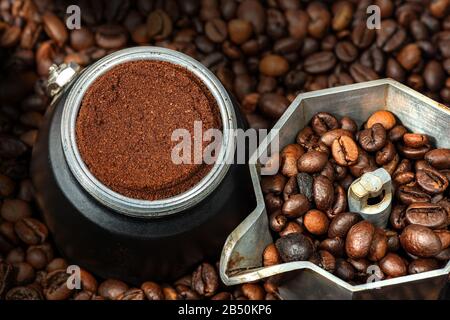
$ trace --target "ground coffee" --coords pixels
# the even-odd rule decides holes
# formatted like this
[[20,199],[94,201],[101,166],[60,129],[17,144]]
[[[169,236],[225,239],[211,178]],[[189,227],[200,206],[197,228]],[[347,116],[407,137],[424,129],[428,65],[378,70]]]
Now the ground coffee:
[[174,164],[171,158],[172,149],[178,142],[171,141],[172,132],[179,128],[185,128],[193,134],[194,121],[202,121],[204,132],[211,128],[221,128],[220,112],[214,98],[207,88],[194,74],[182,67],[167,62],[144,60],[124,63],[115,67],[95,80],[85,93],[76,123],[76,136],[78,148],[82,157],[89,169],[100,181],[111,189],[128,197],[149,200],[156,200],[171,197],[188,190],[198,183],[211,170],[211,165],[201,164]]

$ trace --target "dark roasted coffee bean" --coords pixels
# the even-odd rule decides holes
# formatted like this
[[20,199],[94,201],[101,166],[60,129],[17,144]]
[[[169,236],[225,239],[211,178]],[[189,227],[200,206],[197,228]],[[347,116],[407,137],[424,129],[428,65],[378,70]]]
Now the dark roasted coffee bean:
[[362,175],[367,172],[370,172],[376,170],[376,164],[372,157],[368,154],[364,150],[360,149],[358,158],[356,164],[353,165],[349,167],[350,169],[351,174],[356,177],[360,177]]
[[347,208],[347,198],[346,191],[343,187],[339,185],[335,185],[334,189],[335,187],[334,203],[331,209],[326,212],[328,217],[332,219],[338,214],[344,212]]
[[399,198],[404,204],[409,205],[413,203],[422,202],[428,202],[431,200],[431,196],[424,192],[418,188],[405,185],[406,186],[400,186],[397,193]]
[[334,188],[332,183],[326,176],[320,175],[314,178],[313,187],[313,196],[317,209],[326,212],[331,208],[334,202]]
[[350,281],[351,279],[352,281],[355,276],[355,270],[352,265],[348,262],[342,259],[337,259],[336,262],[335,275],[341,279],[345,281]]
[[332,154],[334,159],[339,165],[344,166],[350,166],[356,163],[358,159],[359,153],[358,148],[353,138],[346,136],[342,136],[336,139],[335,139],[332,145]]
[[46,12],[42,17],[42,20],[44,25],[44,29],[47,34],[58,46],[62,47],[68,39],[68,33],[66,28],[62,20],[58,17],[50,12]]
[[95,35],[95,39],[98,46],[105,49],[117,49],[122,48],[126,45],[127,41],[127,36],[126,32],[122,26],[116,25],[105,25],[98,28]]
[[299,224],[295,222],[291,221],[292,222],[288,222],[285,227],[281,232],[279,232],[280,237],[283,237],[291,233],[301,233],[304,231],[303,227]]
[[19,238],[25,243],[29,245],[34,245],[43,243],[46,239],[48,235],[48,230],[46,226],[41,222],[33,218],[27,217],[15,223],[15,230]]
[[426,168],[421,169],[423,170],[418,170],[416,174],[417,183],[422,189],[429,193],[433,194],[442,193],[448,188],[449,182],[446,176],[434,169]]
[[266,12],[264,8],[260,2],[256,0],[244,0],[239,6],[237,10],[237,14],[238,18],[249,21],[252,24],[255,31],[258,34],[263,32],[266,24]]
[[338,59],[346,63],[349,63],[354,61],[358,56],[358,50],[351,42],[347,41],[337,42],[335,49],[335,53]]
[[445,229],[441,230],[436,230],[434,231],[435,233],[440,239],[442,245],[442,249],[448,249],[446,248],[450,247],[450,231]]
[[369,253],[370,248],[375,232],[375,227],[368,221],[361,221],[351,227],[347,235],[346,242],[345,246],[347,255],[351,258],[357,259],[366,257]]
[[377,30],[377,38],[376,42],[377,46],[384,50],[386,52],[392,52],[398,49],[403,44],[407,37],[406,31],[401,27],[393,20],[388,19],[381,22],[381,28]]
[[428,203],[413,203],[407,208],[405,217],[408,224],[414,224],[424,226],[433,229],[444,227],[446,227],[448,223],[447,218],[447,212],[440,205]]
[[320,73],[324,73],[330,70],[335,66],[336,62],[336,58],[332,52],[323,51],[321,52],[315,53],[309,56],[304,62],[304,66],[305,70],[309,73],[315,74]]
[[359,136],[359,143],[363,149],[369,152],[374,152],[379,150],[383,148],[386,144],[387,139],[386,136],[386,131],[384,127],[380,123],[376,123],[370,128],[362,131]]
[[281,196],[276,195],[272,193],[267,193],[264,198],[266,206],[267,209],[269,213],[271,213],[277,210],[280,210],[283,204],[283,200]]
[[27,150],[27,146],[21,141],[13,137],[6,135],[0,134],[0,156],[4,158],[16,158],[24,154]]
[[356,82],[362,82],[375,80],[379,79],[379,77],[377,73],[372,69],[361,64],[357,62],[355,62],[350,66],[350,70],[349,70],[352,77]]
[[[128,285],[123,282],[119,280],[111,279],[109,279],[103,282],[102,282],[98,288],[98,294],[102,296],[104,298],[110,300],[116,300],[118,297],[129,289]],[[54,271],[57,272],[59,271]]]
[[429,162],[433,167],[439,170],[446,169],[450,169],[450,149],[436,149],[429,151],[425,156],[425,160]]
[[394,182],[397,186],[411,183],[412,182],[413,182],[416,176],[413,172],[403,172],[405,173],[400,173],[396,175],[395,175],[393,180]]
[[31,286],[22,286],[16,287],[8,291],[6,295],[6,300],[28,300],[26,301],[35,300],[43,300],[43,296],[41,292],[37,287],[33,286],[29,285]]
[[341,238],[336,237],[334,238],[329,238],[322,241],[319,246],[319,249],[328,251],[329,252],[335,257],[339,257],[343,256],[344,252],[345,243],[343,239]]
[[420,49],[417,45],[417,44],[412,43],[414,44],[409,44],[403,47],[398,54],[397,57],[398,62],[407,70],[412,70],[421,60],[421,53]]
[[299,172],[308,173],[313,174],[311,173],[316,173],[320,172],[324,168],[327,163],[327,159],[328,157],[326,153],[313,150],[310,150],[304,154],[300,157],[297,163]]
[[396,80],[400,82],[404,82],[406,77],[406,72],[404,68],[402,67],[398,61],[392,58],[389,58],[387,62],[386,69],[386,76],[387,76]]
[[325,134],[326,132],[332,130],[337,129],[339,128],[339,124],[336,118],[332,115],[328,113],[324,112],[319,112],[321,113],[318,113],[312,118],[311,123],[312,128],[316,134],[321,135]]
[[1,207],[0,213],[2,218],[7,221],[15,223],[23,218],[30,217],[32,213],[30,205],[25,201],[18,199],[5,199]]
[[207,263],[202,263],[194,272],[192,276],[192,283],[191,287],[199,294],[203,296],[209,297],[214,295],[218,289],[219,285],[219,278],[215,269],[213,266]]
[[400,143],[397,147],[397,148],[402,156],[408,159],[413,160],[418,160],[423,159],[425,155],[432,148],[428,145],[422,147],[416,148],[414,148],[408,147],[401,144]]
[[161,287],[156,283],[152,282],[145,282],[140,286],[143,291],[145,295],[148,300],[163,300],[164,298],[164,294]]
[[221,43],[226,40],[226,39],[228,35],[227,26],[225,22],[222,20],[217,18],[211,20],[206,23],[205,28],[205,33],[208,38],[212,41],[216,43]]
[[287,222],[287,216],[283,214],[282,213],[279,209],[278,211],[273,212],[269,217],[269,225],[272,231],[273,230],[275,232],[279,232],[284,229],[285,226]]
[[437,260],[432,258],[428,259],[418,259],[414,260],[409,264],[408,269],[408,273],[410,274],[414,274],[426,272],[438,269],[439,268],[439,264]]
[[390,220],[392,227],[398,230],[402,230],[406,225],[406,209],[407,207],[403,205],[395,205],[390,216]]
[[169,15],[163,10],[157,9],[149,14],[146,21],[147,29],[147,35],[152,39],[159,41],[165,39],[170,36],[173,30],[173,26],[172,21]]
[[136,288],[131,288],[123,293],[117,297],[117,300],[144,300],[145,296],[143,290]]
[[387,164],[393,160],[396,154],[396,150],[394,145],[391,141],[387,141],[386,145],[380,150],[376,153],[375,160],[378,165],[382,166]]
[[298,174],[297,163],[298,159],[304,154],[304,150],[303,149],[300,145],[296,144],[290,144],[283,148],[283,149],[281,153],[281,157],[283,161],[282,167],[281,170],[282,174],[288,177],[292,177],[297,175]]
[[423,258],[427,258],[432,257],[438,254],[442,250],[442,245],[438,236],[430,229],[426,227],[418,225],[408,225],[403,231],[400,237],[400,240],[403,248],[409,253],[415,256]]
[[345,212],[337,215],[331,222],[328,231],[328,237],[330,238],[339,237],[343,239],[345,238],[348,232],[353,225],[359,222],[361,218],[358,214],[350,212]]
[[329,12],[323,4],[319,2],[313,2],[308,5],[307,10],[310,19],[309,20],[308,31],[311,36],[318,39],[322,38],[326,33],[331,21],[331,16]]
[[298,190],[298,186],[296,177],[293,176],[289,178],[283,190],[283,198],[284,200],[288,200],[290,197],[291,196],[299,193]]
[[47,300],[66,300],[72,295],[72,291],[67,284],[67,280],[69,279],[69,274],[64,270],[56,270],[51,272],[46,276],[45,283],[44,293]]
[[259,107],[262,113],[268,117],[274,119],[278,119],[282,115],[289,105],[289,101],[284,96],[274,93],[265,93],[260,96],[259,102]]
[[313,200],[313,184],[314,180],[312,176],[307,173],[302,173],[297,174],[297,178],[298,190],[300,194],[303,194],[311,203]]
[[299,233],[293,233],[278,239],[275,244],[277,248],[281,258],[284,262],[301,261],[308,260],[313,253],[313,247],[312,243],[308,238],[303,235]]
[[394,278],[395,277],[399,277],[407,274],[407,267],[404,261],[401,257],[396,254],[392,253],[388,253],[380,262],[379,264],[381,268],[382,271],[387,275]]
[[424,80],[427,87],[430,91],[435,92],[440,90],[445,82],[445,77],[446,79],[445,72],[442,66],[438,61],[433,60],[429,62],[428,62],[425,67],[423,73]]
[[375,29],[371,29],[367,28],[367,26],[366,22],[362,22],[353,28],[352,35],[352,41],[358,48],[363,49],[369,47],[373,42],[375,38],[376,34]]
[[371,261],[375,262],[381,260],[386,254],[388,250],[388,239],[386,235],[384,230],[380,228],[376,228],[367,258]]
[[310,208],[310,203],[305,195],[301,194],[295,194],[297,195],[292,195],[289,199],[285,201],[283,205],[282,210],[283,215],[284,215],[289,218],[296,218],[301,216],[305,214]]
[[261,187],[264,194],[272,193],[276,194],[280,194],[282,193],[284,188],[287,181],[287,178],[280,174],[270,176],[266,175],[261,178]]
[[345,116],[341,118],[339,122],[340,124],[341,129],[350,131],[351,133],[355,134],[357,131],[358,130],[356,122],[352,119],[349,117]]
[[388,251],[393,252],[395,252],[399,250],[400,248],[400,240],[398,235],[397,232],[389,230],[386,231],[386,232],[388,248]]

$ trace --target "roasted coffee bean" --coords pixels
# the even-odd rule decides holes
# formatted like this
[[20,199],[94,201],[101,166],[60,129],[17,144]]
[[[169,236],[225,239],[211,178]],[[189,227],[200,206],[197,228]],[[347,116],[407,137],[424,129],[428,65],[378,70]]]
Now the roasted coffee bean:
[[391,141],[387,141],[386,145],[380,150],[376,153],[375,160],[378,165],[382,166],[387,164],[393,160],[396,154],[396,150],[394,145]]
[[24,218],[30,217],[32,213],[30,205],[25,201],[18,199],[5,199],[1,207],[0,213],[2,218],[7,221],[15,223]]
[[386,131],[382,124],[376,123],[369,128],[362,131],[359,135],[359,143],[363,149],[369,152],[373,152],[377,151],[381,149],[386,145],[387,139],[386,135]]
[[395,184],[399,186],[400,185],[408,184],[414,181],[416,175],[412,172],[403,172],[405,173],[400,173],[396,175],[395,175],[393,180]]
[[396,125],[389,131],[388,135],[389,139],[393,142],[397,142],[400,141],[407,132],[407,130],[404,126],[400,125]]
[[352,37],[352,41],[358,48],[363,49],[369,47],[373,42],[375,38],[376,34],[375,29],[371,29],[367,28],[367,26],[366,22],[361,22],[353,28]]
[[264,199],[265,201],[266,207],[269,213],[271,213],[277,210],[280,210],[283,204],[283,200],[281,196],[276,195],[272,193],[268,193],[270,194],[265,195]]
[[67,300],[72,294],[72,290],[67,285],[67,281],[70,275],[64,270],[56,270],[46,275],[45,283],[44,294],[47,300]]
[[322,235],[328,232],[329,221],[326,215],[326,214],[321,211],[317,210],[309,210],[305,215],[303,219],[303,223],[305,227],[311,234],[318,235]]
[[242,294],[249,300],[263,300],[265,296],[265,293],[263,288],[257,284],[256,284],[247,283],[242,285],[241,290],[242,290]]
[[290,197],[291,196],[299,193],[298,188],[297,180],[295,176],[289,178],[283,190],[283,198],[284,200],[288,200]]
[[335,272],[336,266],[336,260],[334,256],[329,252],[324,250],[320,250],[318,253],[318,266],[331,273]]
[[55,15],[49,12],[47,12],[42,16],[42,20],[44,25],[44,29],[47,34],[58,46],[62,47],[68,39],[68,33],[66,28],[63,22]]
[[335,139],[332,145],[332,154],[334,159],[339,165],[344,166],[351,166],[357,162],[359,153],[358,148],[353,138],[346,136],[342,136],[336,139]]
[[[98,294],[104,298],[110,300],[116,300],[118,297],[129,289],[128,285],[123,282],[119,280],[111,279],[105,280],[107,281],[102,282],[98,288]],[[57,272],[59,271],[54,271]]]
[[406,206],[397,204],[393,208],[392,212],[390,216],[390,222],[393,228],[397,230],[402,230],[406,225],[406,211],[407,207]]
[[281,263],[281,258],[275,245],[273,243],[268,245],[265,249],[263,253],[263,265],[265,266],[269,266],[276,265]]
[[433,167],[425,160],[418,160],[417,162],[416,160],[414,167],[416,171],[416,172],[421,170],[424,169],[433,169]]
[[446,176],[435,169],[424,168],[417,171],[416,176],[417,182],[422,189],[429,193],[433,194],[442,193],[448,188],[449,182]]
[[289,101],[283,96],[276,93],[265,93],[260,96],[259,102],[259,107],[262,113],[268,117],[274,119],[278,119],[282,115],[289,105]]
[[409,186],[405,185],[401,186],[400,186],[397,192],[397,195],[401,202],[407,205],[409,205],[413,203],[422,202],[428,202],[431,200],[431,196],[425,192],[416,187]]
[[386,254],[388,250],[388,239],[383,229],[379,228],[376,228],[367,258],[371,261],[375,262],[381,260]]
[[173,26],[172,21],[168,14],[164,10],[158,9],[149,14],[146,21],[147,29],[147,35],[152,39],[159,41],[165,39],[170,36],[173,30]]
[[446,248],[450,247],[450,231],[445,229],[443,230],[436,230],[434,231],[436,235],[440,238],[442,246],[442,249],[448,249]]
[[17,158],[24,154],[27,150],[27,146],[21,141],[15,138],[8,135],[0,134],[0,156],[4,158],[10,159],[13,158]]
[[61,269],[67,269],[68,265],[67,261],[65,259],[61,258],[56,258],[49,262],[49,263],[46,268],[46,272],[50,272]]
[[334,202],[334,188],[332,183],[326,176],[320,175],[314,178],[313,187],[313,196],[317,209],[325,212],[329,210],[332,206]]
[[426,272],[438,269],[439,268],[439,264],[437,260],[432,258],[428,259],[416,259],[411,262],[408,266],[408,273],[410,274],[414,274]]
[[430,229],[424,226],[418,225],[408,225],[403,231],[400,237],[400,240],[403,248],[409,253],[415,256],[423,258],[427,258],[432,257],[438,254],[442,249],[442,245],[438,236]]
[[380,262],[379,264],[381,268],[382,271],[387,275],[394,278],[395,277],[399,277],[407,274],[407,267],[404,261],[401,257],[396,254],[392,253],[388,253]]
[[116,49],[123,48],[126,44],[127,40],[127,36],[125,31],[122,26],[114,25],[105,25],[98,28],[95,35],[95,39],[98,46],[105,49]]
[[405,146],[413,148],[419,148],[425,146],[429,144],[429,140],[427,135],[424,134],[406,133],[403,136],[403,141]]
[[228,24],[228,31],[230,38],[234,43],[238,44],[242,44],[248,40],[251,37],[253,30],[252,24],[249,21],[240,19],[233,19],[235,20],[231,20]]
[[388,251],[393,252],[395,252],[399,250],[400,248],[400,240],[398,235],[397,232],[388,230],[386,232],[388,247]]
[[266,13],[262,5],[259,1],[255,0],[244,0],[239,6],[237,10],[237,14],[238,18],[248,21],[252,24],[254,29],[256,33],[262,33],[264,30],[266,22]]
[[406,31],[401,27],[392,19],[382,20],[380,29],[377,30],[377,38],[376,42],[377,46],[381,48],[386,52],[392,52],[398,49],[403,44],[407,37]]
[[414,224],[424,226],[429,228],[434,229],[442,227],[446,227],[448,223],[447,218],[447,212],[440,205],[428,203],[413,203],[407,208],[405,216],[407,224]]
[[289,64],[287,60],[283,57],[279,55],[269,54],[261,59],[259,66],[259,71],[266,76],[277,77],[284,75],[289,69]]
[[226,23],[222,20],[217,18],[210,20],[206,23],[205,28],[205,33],[208,38],[212,41],[216,43],[221,43],[225,41],[228,35],[227,27]]
[[343,136],[347,136],[348,137],[353,138],[353,134],[351,131],[343,129],[335,129],[325,133],[320,137],[320,141],[322,142],[329,147],[331,147],[334,141],[339,138]]
[[191,287],[199,294],[203,296],[209,297],[214,295],[218,289],[219,285],[219,279],[216,271],[213,266],[207,263],[202,263],[194,272],[192,276],[192,283]]
[[312,128],[316,134],[321,135],[325,134],[326,132],[332,130],[337,129],[339,128],[339,124],[336,118],[332,115],[328,113],[324,112],[319,112],[321,113],[318,113],[312,118],[311,123]]
[[437,61],[433,60],[426,64],[426,65],[423,72],[423,76],[427,87],[430,91],[435,92],[440,90],[445,82],[445,78],[446,76],[441,64]]
[[29,245],[34,245],[43,243],[46,239],[48,235],[48,230],[46,226],[41,222],[33,218],[27,217],[22,219],[15,224],[15,230],[19,238],[25,243]]
[[347,235],[345,246],[346,252],[349,257],[355,259],[362,258],[366,257],[369,253],[370,248],[375,232],[375,227],[368,221],[361,221],[351,227]]
[[15,271],[11,264],[1,261],[0,261],[0,299],[4,298],[4,296],[10,287],[14,282],[15,278]]
[[6,295],[6,300],[25,300],[29,301],[34,300],[43,300],[43,296],[41,291],[37,288],[37,287],[29,285],[31,286],[22,286],[16,287],[8,291]]
[[358,158],[356,164],[353,165],[349,167],[351,174],[356,177],[360,177],[362,175],[367,172],[370,172],[376,170],[376,164],[372,157],[366,152],[362,149],[360,149],[358,153],[359,153]]
[[402,66],[407,70],[412,70],[421,60],[421,51],[417,44],[412,43],[405,46],[401,49],[397,56],[397,59]]
[[380,110],[371,115],[367,121],[367,128],[371,128],[376,124],[378,123],[382,125],[385,129],[386,130],[390,130],[396,125],[396,121],[395,117],[390,111],[384,110]]
[[278,239],[275,243],[281,258],[285,262],[300,261],[304,261],[309,259],[313,253],[314,250],[312,242],[305,236],[299,233],[292,233]]
[[339,257],[343,256],[345,247],[345,243],[343,239],[338,237],[334,237],[336,238],[329,238],[322,241],[319,246],[319,249],[328,251],[329,252],[335,257]]
[[279,232],[284,229],[285,226],[287,222],[287,218],[285,214],[284,216],[280,210],[279,210],[272,213],[269,218],[269,225],[272,231]]
[[336,276],[345,281],[352,281],[355,276],[355,270],[352,265],[348,262],[342,259],[337,259],[336,261],[335,274]]
[[320,172],[324,168],[327,163],[328,157],[326,153],[314,150],[310,150],[301,156],[298,161],[297,164],[299,172],[313,174],[311,173],[316,173]]
[[425,157],[424,157],[426,161],[427,161],[435,168],[439,170],[446,169],[450,169],[450,149],[435,149],[426,153]]
[[276,194],[280,194],[282,193],[284,188],[287,181],[286,177],[280,174],[270,176],[268,175],[262,177],[261,180],[261,187],[264,194],[272,193]]
[[310,203],[306,196],[302,194],[295,194],[285,201],[283,205],[282,210],[283,215],[284,215],[289,218],[297,218],[305,214],[310,208]]
[[304,154],[304,150],[303,149],[300,145],[296,144],[290,144],[283,148],[283,149],[281,153],[281,158],[282,156],[283,163],[281,171],[285,176],[290,177],[296,176],[298,174],[297,163],[298,159]]
[[328,237],[330,238],[339,237],[343,239],[345,238],[350,228],[361,220],[361,218],[358,214],[350,212],[345,212],[337,215],[331,222],[328,231]]
[[279,233],[280,237],[283,237],[291,233],[302,233],[304,230],[302,226],[296,222],[291,221],[287,223],[284,229],[280,232]]
[[377,73],[372,69],[361,64],[361,63],[356,62],[351,65],[349,70],[352,77],[356,82],[362,82],[375,80],[379,79],[379,77]]
[[418,148],[413,148],[405,146],[401,144],[399,144],[397,148],[402,156],[408,159],[413,160],[418,160],[423,159],[425,155],[425,154],[432,148],[428,145]]
[[340,119],[340,123],[341,129],[350,131],[353,135],[354,134],[357,132],[358,128],[356,122],[352,119],[349,117],[345,116]]
[[335,66],[336,62],[336,58],[332,52],[323,51],[321,52],[315,53],[309,56],[304,62],[304,66],[305,70],[309,73],[314,74],[324,73],[330,70]]
[[348,41],[341,41],[343,42],[338,42],[335,48],[335,53],[338,59],[344,62],[349,63],[355,61],[358,56],[358,50],[354,45],[354,44]]
[[314,180],[312,176],[307,173],[298,173],[296,179],[297,177],[298,190],[300,194],[303,194],[311,203],[313,200],[313,184]]
[[144,300],[145,296],[143,290],[136,288],[131,288],[123,293],[117,297],[117,300]]
[[328,160],[326,164],[320,173],[319,174],[324,176],[326,177],[333,183],[335,178],[334,173],[334,168],[333,164],[329,161]]
[[404,173],[407,172],[412,171],[412,168],[411,161],[407,159],[403,159],[399,164],[395,171],[393,175],[395,176],[396,175],[400,173]]
[[346,191],[343,187],[339,185],[335,185],[334,188],[334,203],[331,210],[326,211],[328,218],[332,219],[338,214],[342,213],[343,212],[347,209],[347,198]]
[[148,281],[149,282],[145,282],[140,286],[143,291],[145,295],[148,300],[164,300],[164,294],[161,287],[157,283]]

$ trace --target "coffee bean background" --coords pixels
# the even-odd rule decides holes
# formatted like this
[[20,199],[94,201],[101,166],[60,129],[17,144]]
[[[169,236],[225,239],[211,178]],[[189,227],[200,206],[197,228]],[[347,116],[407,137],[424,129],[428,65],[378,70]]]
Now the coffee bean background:
[[[33,188],[28,175],[29,160],[38,129],[50,100],[44,91],[50,64],[74,61],[84,67],[112,52],[129,46],[144,45],[157,45],[181,51],[199,60],[214,72],[224,85],[237,99],[250,126],[254,128],[270,128],[283,113],[298,93],[386,77],[394,78],[442,103],[450,104],[450,2],[446,0],[366,0],[356,1],[246,0],[120,0],[98,1],[0,0],[0,298],[19,299],[274,299],[276,287],[270,283],[247,284],[234,288],[224,288],[218,277],[215,264],[203,263],[193,273],[170,285],[146,282],[139,288],[132,288],[118,280],[97,279],[83,270],[82,291],[69,291],[62,285],[66,276],[61,270],[68,264],[57,253],[33,203]],[[69,4],[79,4],[82,15],[82,29],[68,31],[64,20],[66,9]],[[381,30],[366,29],[366,7],[376,3],[381,9]],[[328,256],[321,255],[322,266],[337,268],[344,278],[352,270],[346,260],[336,260],[336,266],[330,266]],[[345,138],[333,147],[336,153],[345,149],[348,156],[338,160],[342,163],[353,163],[352,146]],[[325,127],[315,129],[328,131],[334,127],[355,131],[351,122],[342,118],[340,126],[320,118]],[[305,200],[298,197],[284,209],[286,214],[295,216]],[[382,165],[390,161],[390,146],[384,146],[376,163]],[[402,194],[404,199],[429,196],[405,189]],[[418,261],[409,269],[420,270],[430,268],[428,261]],[[363,143],[370,150],[375,150],[383,143],[369,139]],[[425,189],[435,177],[425,172],[420,180]],[[387,267],[399,263],[394,257],[388,256],[384,262]],[[296,168],[286,166],[284,174],[294,177]],[[324,218],[314,212],[309,218],[312,224]],[[311,161],[306,158],[301,161],[305,168],[313,170]],[[280,199],[267,197],[265,201],[276,207]],[[313,182],[306,178],[297,184],[306,188]],[[329,240],[329,250],[343,245]],[[330,188],[326,184],[318,182],[316,190]],[[438,167],[443,155],[437,155],[433,160]],[[404,174],[395,178],[409,181],[406,169]],[[410,137],[410,144],[420,143],[418,137]],[[391,130],[388,134],[402,136],[401,132]],[[411,152],[411,147],[405,146],[403,153]],[[420,218],[411,211],[411,220]],[[321,199],[325,207],[330,199]],[[272,224],[283,223],[278,217]],[[290,224],[290,231],[295,231],[295,225]],[[268,252],[276,252],[274,245]],[[286,181],[280,181],[279,186],[284,186]]]

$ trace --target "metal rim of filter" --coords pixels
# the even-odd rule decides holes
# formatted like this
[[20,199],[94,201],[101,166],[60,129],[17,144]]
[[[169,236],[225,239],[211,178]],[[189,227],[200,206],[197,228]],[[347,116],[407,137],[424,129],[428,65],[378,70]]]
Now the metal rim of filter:
[[[62,147],[68,165],[72,173],[83,188],[98,201],[109,208],[120,213],[134,217],[149,218],[167,216],[190,208],[199,203],[215,190],[228,172],[230,165],[229,159],[233,157],[235,146],[234,131],[237,127],[236,117],[231,99],[223,86],[213,73],[197,61],[182,53],[168,49],[151,46],[130,48],[116,52],[105,57],[84,70],[69,91],[63,107],[61,126]],[[174,197],[153,201],[129,198],[110,189],[99,181],[89,170],[82,158],[77,147],[75,129],[78,113],[82,99],[87,89],[98,77],[117,65],[127,62],[137,60],[152,60],[169,62],[184,67],[198,77],[210,91],[214,97],[220,110],[222,125],[222,144],[216,162],[206,176],[192,188]]]

